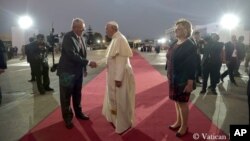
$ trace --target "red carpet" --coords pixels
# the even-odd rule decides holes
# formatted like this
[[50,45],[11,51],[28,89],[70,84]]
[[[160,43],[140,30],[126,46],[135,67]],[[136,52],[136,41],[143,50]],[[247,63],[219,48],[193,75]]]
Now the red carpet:
[[168,129],[168,125],[172,124],[175,120],[176,113],[175,112],[174,104],[168,97],[168,91],[166,79],[139,55],[135,52],[132,62],[135,74],[136,82],[136,104],[135,127],[122,135],[117,135],[114,130],[111,124],[107,122],[101,113],[103,100],[105,91],[105,79],[106,71],[102,72],[84,87],[82,101],[83,107],[83,111],[89,115],[91,119],[90,121],[81,121],[74,118],[73,122],[75,126],[73,129],[69,130],[65,128],[61,115],[60,108],[58,108],[20,139],[22,141],[169,141],[182,140],[189,141],[193,140],[193,134],[198,132],[199,140],[203,140],[202,133],[210,135],[209,141],[213,140],[212,138],[224,136],[228,137],[219,129],[194,105],[190,104],[189,133],[180,139],[175,137],[175,132]]

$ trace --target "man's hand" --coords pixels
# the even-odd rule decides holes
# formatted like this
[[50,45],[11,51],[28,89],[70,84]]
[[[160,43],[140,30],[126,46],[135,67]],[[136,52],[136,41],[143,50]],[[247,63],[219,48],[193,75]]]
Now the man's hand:
[[116,87],[121,87],[122,86],[122,82],[120,81],[116,81],[115,79],[115,83]]
[[93,61],[90,61],[89,66],[92,68],[96,68],[97,67],[97,63]]

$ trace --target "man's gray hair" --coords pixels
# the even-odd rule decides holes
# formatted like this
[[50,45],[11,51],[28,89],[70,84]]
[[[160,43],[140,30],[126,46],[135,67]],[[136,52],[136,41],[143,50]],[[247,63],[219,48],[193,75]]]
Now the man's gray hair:
[[119,28],[119,26],[117,22],[115,21],[110,21],[106,24],[108,25],[112,25],[117,31]]
[[74,24],[79,23],[85,24],[83,19],[79,18],[74,18],[72,21],[71,27],[73,28]]

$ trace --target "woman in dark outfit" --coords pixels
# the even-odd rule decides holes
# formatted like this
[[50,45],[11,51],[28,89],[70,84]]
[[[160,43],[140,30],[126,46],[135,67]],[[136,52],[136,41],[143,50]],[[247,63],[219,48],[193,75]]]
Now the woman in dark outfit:
[[177,130],[176,136],[179,137],[184,136],[188,131],[188,125],[187,125],[189,109],[188,108],[188,103],[190,95],[194,88],[195,73],[196,63],[196,52],[195,47],[193,43],[189,38],[192,33],[192,26],[190,22],[184,19],[181,19],[176,22],[175,27],[175,33],[177,40],[169,49],[167,55],[167,61],[168,69],[167,74],[169,81],[168,80],[169,88],[169,96],[171,100],[175,101],[175,105],[177,116],[176,122],[168,127],[173,130]]

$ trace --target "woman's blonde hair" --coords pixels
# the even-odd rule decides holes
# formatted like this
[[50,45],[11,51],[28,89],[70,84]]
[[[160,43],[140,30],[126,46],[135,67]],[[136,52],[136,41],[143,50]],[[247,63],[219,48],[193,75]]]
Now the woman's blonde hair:
[[185,19],[179,19],[175,24],[175,25],[179,25],[180,24],[181,25],[186,29],[187,33],[186,37],[190,37],[192,35],[193,29],[192,31],[192,26],[191,22]]

